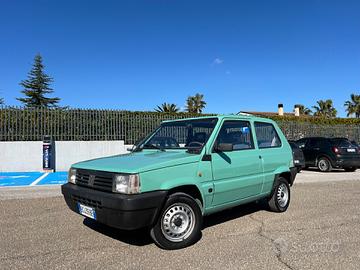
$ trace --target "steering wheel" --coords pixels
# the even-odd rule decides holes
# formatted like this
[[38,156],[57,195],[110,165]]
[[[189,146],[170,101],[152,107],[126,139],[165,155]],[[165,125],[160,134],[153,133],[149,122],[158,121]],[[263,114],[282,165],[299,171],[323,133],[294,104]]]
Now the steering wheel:
[[203,143],[195,141],[191,142],[186,146],[191,147],[196,147],[197,146],[202,147],[203,145]]

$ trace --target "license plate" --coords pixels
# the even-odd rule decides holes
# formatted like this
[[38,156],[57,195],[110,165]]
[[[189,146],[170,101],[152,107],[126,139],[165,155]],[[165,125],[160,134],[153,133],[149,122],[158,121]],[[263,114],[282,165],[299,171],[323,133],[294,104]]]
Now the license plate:
[[96,213],[94,208],[80,204],[79,202],[78,205],[79,213],[82,215],[93,219],[96,220]]
[[347,149],[347,152],[352,152],[352,153],[356,151],[356,149]]

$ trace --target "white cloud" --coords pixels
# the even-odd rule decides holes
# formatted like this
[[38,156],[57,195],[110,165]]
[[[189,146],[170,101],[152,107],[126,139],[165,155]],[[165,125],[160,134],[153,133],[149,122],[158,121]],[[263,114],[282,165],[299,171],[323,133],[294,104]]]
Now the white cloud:
[[215,58],[213,62],[213,65],[219,65],[223,63],[224,61],[220,58]]

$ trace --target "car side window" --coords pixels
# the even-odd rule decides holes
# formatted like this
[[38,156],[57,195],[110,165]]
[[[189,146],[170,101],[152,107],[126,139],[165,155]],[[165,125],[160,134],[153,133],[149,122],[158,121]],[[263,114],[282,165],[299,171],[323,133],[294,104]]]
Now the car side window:
[[236,120],[232,121],[228,120],[223,123],[216,140],[215,145],[222,143],[233,144],[233,151],[250,149],[254,149],[254,144],[253,142],[250,123],[247,121],[240,121]]
[[297,144],[299,148],[305,148],[306,142],[307,144],[307,139],[303,138],[304,139],[300,139],[295,143]]
[[280,147],[281,145],[281,141],[274,127],[271,123],[259,122],[255,122],[255,130],[259,149],[260,148],[269,148]]

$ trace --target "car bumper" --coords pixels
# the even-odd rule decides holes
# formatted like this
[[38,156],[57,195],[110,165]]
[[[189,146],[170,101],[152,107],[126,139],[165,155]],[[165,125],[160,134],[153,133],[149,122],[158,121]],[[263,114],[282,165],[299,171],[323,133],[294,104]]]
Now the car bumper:
[[290,173],[291,177],[289,185],[290,184],[292,186],[295,180],[296,176],[298,172],[298,171],[297,167],[291,167],[290,169]]
[[132,230],[153,225],[154,224],[166,198],[167,194],[167,191],[157,191],[131,195],[103,192],[76,185],[69,183],[61,185],[62,193],[69,208],[79,214],[78,203],[91,207],[96,211],[96,220],[99,222],[115,228],[127,230]]
[[339,159],[335,161],[335,167],[340,168],[356,167],[360,167],[360,158],[352,159]]

